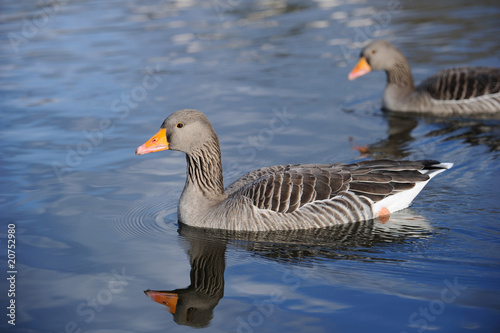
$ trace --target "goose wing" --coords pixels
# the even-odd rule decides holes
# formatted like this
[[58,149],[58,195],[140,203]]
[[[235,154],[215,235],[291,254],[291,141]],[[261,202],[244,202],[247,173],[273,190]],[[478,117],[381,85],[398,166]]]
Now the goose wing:
[[266,176],[271,175],[288,170],[299,165],[277,165],[270,167],[266,167],[254,170],[244,175],[227,187],[226,186],[225,192],[230,195],[244,186],[258,179]]
[[[244,176],[227,188],[232,191],[229,195],[241,195],[250,199],[256,207],[282,213],[291,213],[308,203],[330,199],[348,191],[358,196],[369,198],[374,202],[380,201],[386,197],[414,187],[417,182],[427,181],[429,176],[420,172],[427,165],[423,162],[398,161],[386,160],[378,160],[376,161],[367,161],[351,164],[313,165],[290,165],[278,166],[256,170]],[[237,189],[234,187],[241,184],[245,184]]]
[[427,92],[433,98],[439,100],[463,100],[486,95],[500,93],[500,68],[480,67],[464,67],[458,68],[445,69],[426,79],[418,86],[417,90]]

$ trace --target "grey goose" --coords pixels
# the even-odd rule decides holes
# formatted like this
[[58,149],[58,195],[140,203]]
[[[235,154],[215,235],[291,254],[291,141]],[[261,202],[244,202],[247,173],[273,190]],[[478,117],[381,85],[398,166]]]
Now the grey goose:
[[446,116],[454,115],[487,114],[500,114],[500,68],[486,67],[469,67],[453,68],[442,70],[426,79],[419,85],[415,87],[410,67],[407,60],[401,52],[389,42],[384,40],[380,40],[369,43],[361,52],[360,59],[348,76],[349,81],[373,71],[378,70],[386,71],[387,82],[383,96],[382,105],[385,110],[436,114]]
[[187,172],[185,186],[179,201],[177,212],[179,222],[196,227],[243,231],[293,230],[323,227],[377,218],[407,207],[432,177],[451,167],[452,163],[442,163],[435,161],[405,161],[383,160],[365,161],[349,164],[303,164],[271,166],[251,171],[224,189],[219,140],[210,122],[201,111],[185,109],[176,112],[167,117],[156,135],[135,150],[138,155],[169,149],[185,152],[187,161]]

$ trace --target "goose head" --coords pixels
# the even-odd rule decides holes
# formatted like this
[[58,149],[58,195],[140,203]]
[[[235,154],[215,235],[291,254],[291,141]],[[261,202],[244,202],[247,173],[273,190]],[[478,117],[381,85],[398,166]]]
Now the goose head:
[[388,41],[383,40],[379,40],[370,43],[361,51],[360,58],[358,62],[348,76],[348,80],[353,80],[370,72],[373,70],[382,70],[388,72],[395,68],[402,61],[406,62],[402,53]]
[[189,109],[184,109],[175,112],[165,119],[158,132],[145,143],[136,149],[136,154],[139,155],[165,150],[174,150],[183,152],[189,155],[203,147],[207,142],[216,140],[218,145],[218,140],[214,130],[211,124],[205,115],[200,111]]

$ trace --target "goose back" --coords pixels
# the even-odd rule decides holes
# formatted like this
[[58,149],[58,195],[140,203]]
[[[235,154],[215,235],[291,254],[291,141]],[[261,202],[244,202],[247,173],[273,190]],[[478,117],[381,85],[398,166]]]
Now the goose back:
[[433,99],[442,100],[464,100],[474,98],[485,95],[500,93],[500,69],[487,67],[465,67],[461,68],[453,68],[442,70],[434,75],[426,79],[418,86],[417,90],[427,92]]

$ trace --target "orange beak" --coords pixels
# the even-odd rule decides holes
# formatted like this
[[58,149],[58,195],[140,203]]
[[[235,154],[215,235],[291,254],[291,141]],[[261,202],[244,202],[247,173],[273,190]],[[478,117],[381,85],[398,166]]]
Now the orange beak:
[[175,314],[176,310],[176,306],[178,301],[178,294],[174,293],[158,291],[151,290],[147,290],[143,292],[151,299],[156,302],[167,306],[172,314]]
[[357,64],[349,74],[348,77],[349,80],[353,80],[368,73],[372,70],[370,66],[367,62],[365,57],[361,57]]
[[166,129],[162,128],[152,137],[145,143],[136,149],[136,155],[141,155],[153,152],[169,149],[169,144],[166,137]]

